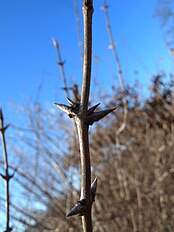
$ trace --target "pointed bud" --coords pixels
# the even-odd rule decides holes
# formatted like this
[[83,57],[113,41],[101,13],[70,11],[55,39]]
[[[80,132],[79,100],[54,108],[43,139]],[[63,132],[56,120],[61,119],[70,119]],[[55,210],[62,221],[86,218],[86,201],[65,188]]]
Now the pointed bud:
[[71,118],[76,115],[72,108],[72,107],[67,106],[63,104],[54,103],[57,107],[69,115],[70,119]]
[[91,115],[100,104],[100,103],[97,104],[87,110],[87,114],[88,116]]
[[110,109],[104,110],[96,112],[95,112],[87,117],[87,122],[89,125],[93,125],[93,123],[98,121],[103,118],[110,113],[116,109],[117,108],[112,108]]
[[72,109],[73,109],[75,113],[78,113],[80,105],[80,103],[77,103],[72,100],[68,97],[67,96],[67,100],[69,104],[70,104]]
[[97,176],[92,183],[91,186],[90,190],[92,202],[95,201],[95,197],[97,188]]
[[72,106],[76,103],[68,97],[66,97],[67,100],[70,105]]
[[78,202],[66,216],[68,217],[76,215],[83,216],[86,210],[86,203],[85,199],[83,199],[79,201]]

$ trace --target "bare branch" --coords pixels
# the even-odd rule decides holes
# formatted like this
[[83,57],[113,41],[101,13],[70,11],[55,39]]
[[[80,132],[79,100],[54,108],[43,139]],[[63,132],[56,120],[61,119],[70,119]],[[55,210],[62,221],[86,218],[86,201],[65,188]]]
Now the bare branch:
[[4,125],[4,121],[2,109],[0,109],[0,129],[2,141],[2,145],[4,156],[4,163],[5,175],[0,174],[0,175],[4,180],[5,184],[6,196],[6,230],[4,231],[8,232],[12,231],[12,228],[10,226],[10,199],[9,182],[11,178],[12,178],[14,174],[13,175],[9,175],[9,171],[8,156],[7,152],[5,136],[5,132],[9,125],[5,126]]

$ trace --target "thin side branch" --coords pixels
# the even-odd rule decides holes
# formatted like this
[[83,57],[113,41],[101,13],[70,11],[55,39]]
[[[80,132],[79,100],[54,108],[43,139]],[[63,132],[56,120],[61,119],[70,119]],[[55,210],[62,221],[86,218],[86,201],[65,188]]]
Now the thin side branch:
[[64,68],[65,61],[62,61],[61,56],[60,50],[58,42],[55,38],[52,38],[53,45],[55,46],[57,52],[58,58],[58,62],[55,62],[59,65],[62,77],[64,86],[63,89],[65,90],[66,96],[66,97],[70,97],[69,96],[67,85],[66,77],[65,73]]
[[14,176],[13,175],[9,175],[9,171],[8,158],[6,146],[5,133],[5,132],[9,125],[5,126],[4,125],[4,120],[3,116],[2,109],[0,109],[0,129],[2,141],[2,146],[4,157],[4,165],[5,175],[1,174],[0,175],[4,180],[5,184],[6,196],[6,228],[5,232],[9,232],[13,230],[12,229],[10,226],[10,198],[9,183],[10,179]]
[[109,19],[108,10],[108,5],[106,4],[106,0],[103,0],[103,5],[102,10],[104,10],[105,16],[107,27],[108,32],[110,41],[110,45],[113,51],[113,52],[116,62],[118,73],[120,84],[121,85],[121,89],[124,90],[124,83],[122,73],[122,71],[119,58],[116,50],[116,46],[113,38],[111,27]]

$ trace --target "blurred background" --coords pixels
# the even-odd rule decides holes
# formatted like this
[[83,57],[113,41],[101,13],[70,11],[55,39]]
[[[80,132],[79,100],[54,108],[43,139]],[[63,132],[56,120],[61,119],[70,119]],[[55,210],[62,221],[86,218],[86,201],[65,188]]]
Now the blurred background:
[[[174,231],[174,160],[173,156],[174,144],[174,19],[174,0],[133,1],[124,0],[120,2],[108,0],[94,1],[93,28],[93,54],[90,105],[101,103],[99,109],[117,107],[116,111],[90,128],[90,147],[92,170],[92,178],[98,177],[98,187],[96,200],[93,206],[93,230],[97,232],[113,231]],[[10,182],[10,224],[14,232],[67,231],[81,231],[81,217],[66,218],[66,215],[79,199],[80,191],[80,161],[76,128],[71,120],[54,106],[55,102],[67,104],[66,95],[78,102],[80,98],[82,75],[83,51],[83,31],[82,0],[61,1],[49,1],[17,0],[12,2],[6,1],[0,3],[0,26],[1,30],[0,43],[0,76],[1,80],[0,91],[0,105],[2,109],[5,123],[10,125],[5,134],[6,138],[9,166],[9,172],[14,175]],[[4,179],[0,178],[0,229],[4,232],[6,224],[5,204],[6,200]],[[0,144],[0,174],[4,174],[4,159],[2,146]]]

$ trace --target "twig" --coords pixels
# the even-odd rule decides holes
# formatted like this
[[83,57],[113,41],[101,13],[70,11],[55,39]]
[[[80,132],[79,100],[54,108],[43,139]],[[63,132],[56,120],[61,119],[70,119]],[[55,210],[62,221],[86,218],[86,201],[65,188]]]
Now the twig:
[[[123,74],[119,58],[113,36],[110,23],[108,11],[108,6],[106,2],[106,0],[103,0],[103,5],[102,10],[104,10],[106,22],[108,32],[110,41],[111,47],[112,48],[115,59],[117,69],[120,83],[121,89],[123,91],[125,90],[123,76]],[[125,97],[123,97],[124,111],[123,123],[121,125],[117,130],[116,132],[117,136],[125,129],[127,122],[127,117],[128,113],[127,104]]]
[[4,180],[5,184],[6,194],[6,230],[3,232],[8,232],[12,231],[12,228],[10,226],[10,199],[9,182],[11,178],[12,178],[14,174],[13,175],[9,175],[9,171],[8,158],[6,146],[5,133],[5,132],[9,125],[5,126],[4,125],[4,120],[3,116],[2,109],[0,109],[0,129],[2,140],[2,147],[4,155],[4,163],[5,175],[1,174],[0,175]]
[[74,7],[76,22],[77,26],[78,38],[78,43],[80,51],[80,55],[82,61],[83,59],[83,50],[82,43],[81,30],[80,21],[79,17],[78,4],[77,0],[74,0]]
[[118,55],[117,54],[116,47],[113,37],[110,23],[109,19],[108,10],[108,5],[106,4],[106,0],[103,0],[103,4],[102,11],[103,9],[105,13],[105,17],[108,31],[110,42],[111,47],[113,51],[116,62],[118,73],[120,83],[122,91],[124,90],[124,83],[122,73],[122,71]]
[[81,160],[81,171],[82,175],[81,180],[81,200],[85,199],[86,207],[86,212],[82,218],[83,230],[85,232],[92,232],[91,206],[92,206],[90,197],[91,175],[91,167],[90,160],[89,143],[88,132],[89,126],[84,122],[84,118],[88,117],[87,116],[87,112],[89,99],[91,72],[92,47],[92,24],[93,4],[93,0],[84,0],[82,10],[83,10],[84,26],[84,50],[83,73],[82,91],[81,96],[81,117],[77,117],[77,124],[79,140]]
[[52,38],[53,45],[55,46],[57,52],[58,58],[58,62],[55,62],[59,65],[61,73],[64,85],[63,89],[65,90],[66,96],[67,97],[69,97],[68,89],[67,86],[66,77],[65,73],[64,68],[65,61],[62,61],[61,56],[60,50],[58,42],[55,38]]
[[[114,41],[110,23],[109,18],[108,11],[108,7],[106,3],[106,0],[103,0],[103,5],[102,9],[104,10],[107,27],[108,32],[111,46],[115,59],[117,69],[120,83],[121,89],[122,91],[126,90],[124,88],[124,83],[121,66],[118,54],[117,53],[116,46]],[[124,96],[123,97],[124,113],[123,117],[123,121],[119,128],[116,131],[116,145],[119,163],[121,164],[121,154],[119,150],[120,145],[120,141],[119,137],[126,127],[127,123],[128,111],[127,102]],[[125,172],[123,168],[122,167],[118,167],[118,171],[120,171],[120,180],[122,180],[125,193],[126,197],[126,200],[129,200],[130,196],[129,190],[127,186],[127,184]],[[137,231],[137,226],[134,217],[134,212],[132,207],[130,206],[128,207],[132,221],[133,231]]]
[[72,101],[71,99],[67,98],[67,100],[70,106],[55,103],[56,106],[69,115],[69,117],[74,119],[77,125],[78,134],[80,150],[81,164],[81,195],[80,199],[66,217],[77,215],[82,216],[83,232],[92,232],[92,225],[91,212],[92,204],[95,200],[95,196],[97,187],[97,177],[91,185],[91,168],[89,146],[89,125],[93,125],[93,123],[98,121],[103,118],[108,114],[115,110],[115,108],[95,112],[99,104],[95,105],[88,109],[89,97],[90,90],[91,70],[92,48],[92,26],[93,4],[93,0],[84,0],[82,10],[83,8],[84,28],[84,48],[83,71],[83,75],[82,88],[81,101],[80,103]]

